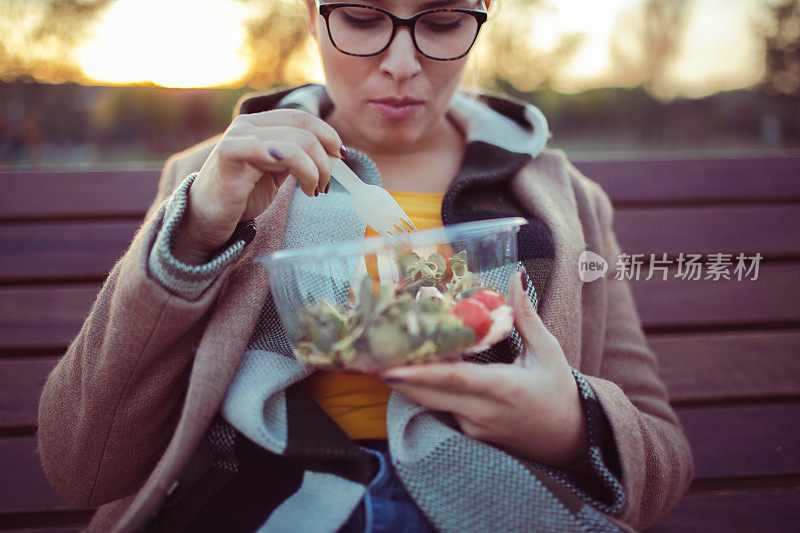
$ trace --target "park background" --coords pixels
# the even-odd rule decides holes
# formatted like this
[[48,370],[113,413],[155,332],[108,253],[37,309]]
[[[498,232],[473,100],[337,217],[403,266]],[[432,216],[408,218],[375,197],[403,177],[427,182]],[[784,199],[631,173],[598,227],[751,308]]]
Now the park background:
[[[468,66],[464,84],[509,95],[533,103],[547,115],[553,135],[550,144],[579,157],[626,157],[691,154],[735,156],[800,150],[800,1],[784,0],[495,0]],[[106,163],[160,164],[167,156],[226,129],[234,104],[243,93],[282,85],[324,80],[313,42],[305,30],[303,0],[0,0],[0,166],[94,166]]]
[[[672,262],[669,278],[636,279],[629,282],[649,345],[658,357],[660,372],[692,448],[696,473],[688,494],[649,532],[797,532],[800,510],[800,238],[800,0],[495,0],[470,61],[464,84],[530,101],[542,109],[551,124],[551,146],[565,149],[578,170],[600,185],[613,203],[613,228],[624,252]],[[92,519],[93,509],[76,508],[55,491],[42,468],[38,450],[38,410],[42,387],[80,329],[110,271],[130,246],[156,193],[163,161],[171,154],[225,130],[237,99],[246,92],[323,79],[313,43],[305,33],[303,0],[0,0],[0,532],[75,533]],[[762,255],[758,281],[679,279],[674,264],[683,253]]]

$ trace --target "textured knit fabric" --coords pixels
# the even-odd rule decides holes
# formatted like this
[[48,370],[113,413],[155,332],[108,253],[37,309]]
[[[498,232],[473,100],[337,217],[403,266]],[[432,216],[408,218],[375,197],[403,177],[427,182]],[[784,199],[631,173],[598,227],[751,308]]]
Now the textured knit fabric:
[[[260,325],[269,322],[269,281],[252,258],[282,247],[297,182],[289,178],[268,210],[255,220],[256,233],[239,258],[227,265],[193,301],[167,291],[148,268],[150,254],[164,223],[166,206],[185,177],[199,169],[219,138],[215,138],[167,161],[156,200],[127,252],[113,268],[79,334],[47,379],[40,404],[38,431],[39,452],[46,475],[59,493],[78,507],[98,507],[90,531],[137,531],[144,527],[180,489],[179,480],[202,447],[239,366]],[[693,472],[689,448],[657,374],[656,358],[647,346],[628,283],[614,278],[614,272],[592,283],[582,283],[577,274],[577,257],[588,248],[614,264],[620,249],[612,230],[613,210],[607,194],[568,163],[562,153],[547,150],[534,157],[524,149],[536,140],[528,108],[495,97],[460,95],[474,106],[469,113],[453,108],[464,124],[489,124],[495,133],[470,136],[462,167],[443,199],[442,219],[445,224],[480,218],[486,213],[527,215],[531,222],[518,240],[521,260],[537,284],[536,273],[544,273],[537,311],[564,351],[567,361],[587,382],[610,425],[608,438],[614,442],[626,501],[619,523],[642,529],[669,511],[687,488]],[[265,418],[286,420],[285,434],[262,435],[285,445],[281,461],[299,461],[297,485],[334,474],[363,487],[374,477],[374,464],[308,396],[289,384],[298,372],[287,359],[272,369],[283,382],[283,399],[264,412]],[[451,419],[438,420],[399,403],[389,408],[406,421],[403,435],[389,434],[400,478],[421,509],[442,506],[417,487],[428,474],[415,452],[430,444],[430,467],[456,481],[463,478],[456,465],[488,459],[481,444],[459,443],[456,433],[439,440]],[[523,489],[516,481],[534,479],[537,489],[525,495],[538,500],[557,493],[579,523],[600,526],[610,519],[536,465],[519,464],[491,483],[500,494]],[[250,98],[241,104],[242,113],[269,109],[290,92]],[[532,511],[527,504],[514,502],[511,521]],[[480,526],[480,510],[469,508],[464,516]],[[276,338],[265,349],[285,350],[285,339]],[[458,521],[454,512],[439,519],[447,528]],[[485,172],[485,161],[503,168],[502,173]],[[536,516],[525,525],[528,531],[541,522]],[[401,448],[408,438],[419,443],[408,449]],[[424,440],[432,424],[434,440]],[[457,510],[457,501],[444,506]],[[553,521],[566,515],[551,513]]]
[[255,231],[255,224],[253,220],[238,224],[231,238],[213,255],[209,261],[201,265],[188,265],[177,260],[172,253],[175,238],[187,206],[188,191],[197,174],[191,174],[175,192],[165,214],[166,223],[160,232],[149,256],[148,267],[153,276],[161,282],[163,286],[175,294],[190,300],[196,300],[221,272],[241,255],[245,247],[253,238]]

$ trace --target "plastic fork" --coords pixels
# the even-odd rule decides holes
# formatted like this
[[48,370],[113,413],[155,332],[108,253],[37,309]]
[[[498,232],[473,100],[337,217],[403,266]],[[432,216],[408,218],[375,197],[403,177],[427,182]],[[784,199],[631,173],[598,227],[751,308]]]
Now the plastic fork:
[[332,169],[332,175],[353,197],[357,215],[379,235],[390,238],[417,230],[410,218],[387,191],[379,186],[364,183],[341,159],[331,157]]
[[[401,234],[406,234],[417,230],[410,218],[387,191],[381,187],[364,183],[341,159],[331,158],[332,168],[332,176],[353,196],[356,212],[361,219],[378,234],[386,238],[395,244],[399,244],[397,236]],[[381,285],[388,286],[399,281],[399,272],[394,260],[386,252],[377,252],[378,277]]]

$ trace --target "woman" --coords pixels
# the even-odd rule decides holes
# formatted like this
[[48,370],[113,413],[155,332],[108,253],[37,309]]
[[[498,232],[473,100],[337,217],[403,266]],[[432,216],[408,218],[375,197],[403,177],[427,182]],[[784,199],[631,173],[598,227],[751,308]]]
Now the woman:
[[[79,335],[49,377],[41,399],[39,422],[40,456],[49,479],[64,497],[79,507],[99,507],[89,530],[282,530],[357,531],[614,530],[646,527],[672,508],[692,480],[690,449],[657,375],[655,357],[647,347],[627,283],[608,276],[583,285],[577,275],[577,256],[587,248],[614,264],[619,248],[611,228],[612,209],[605,192],[577,172],[558,151],[543,150],[547,124],[534,108],[488,95],[470,95],[457,89],[467,54],[486,16],[486,5],[470,1],[436,2],[391,0],[319,5],[307,0],[311,33],[318,42],[328,82],[245,99],[229,128],[219,137],[170,158],[164,170],[158,196],[130,248],[113,269]],[[516,328],[510,339],[464,362],[392,369],[379,376],[354,376],[312,371],[291,357],[262,271],[251,260],[264,252],[364,236],[366,227],[354,217],[350,198],[330,177],[330,157],[342,158],[365,180],[388,188],[421,228],[519,214],[530,221],[518,238],[522,271],[510,285]]]

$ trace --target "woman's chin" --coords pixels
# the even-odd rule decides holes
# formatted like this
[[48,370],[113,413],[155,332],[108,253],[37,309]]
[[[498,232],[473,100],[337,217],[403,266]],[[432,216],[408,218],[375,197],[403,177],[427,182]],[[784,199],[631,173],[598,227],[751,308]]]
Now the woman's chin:
[[418,144],[421,138],[422,132],[419,127],[412,127],[418,125],[409,125],[393,124],[372,128],[367,132],[367,141],[376,148],[388,151],[401,151],[407,147],[412,147]]

